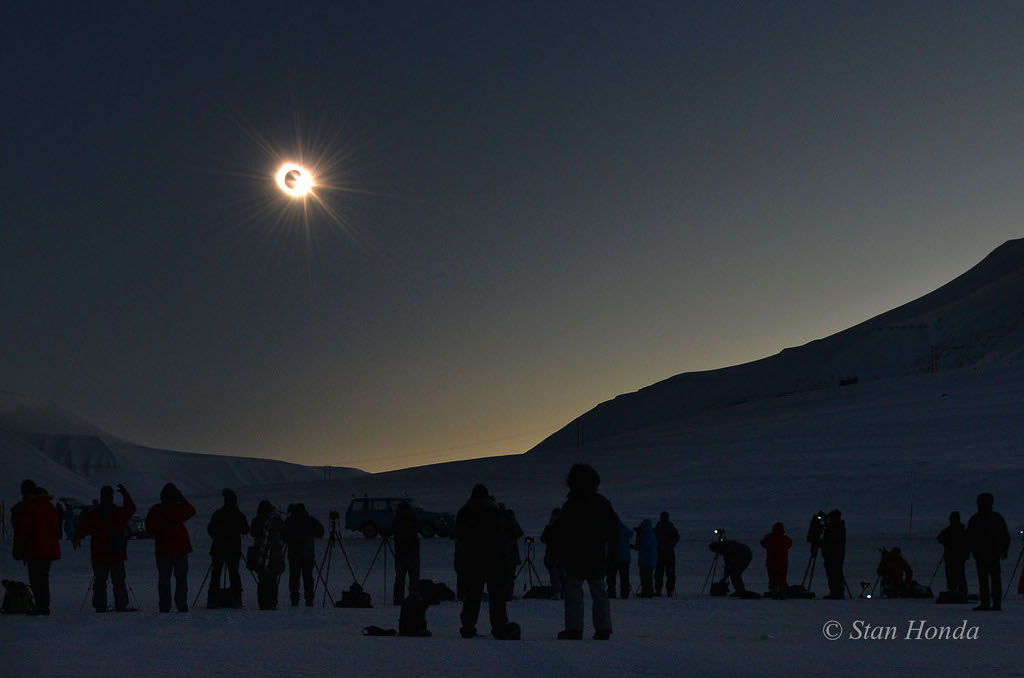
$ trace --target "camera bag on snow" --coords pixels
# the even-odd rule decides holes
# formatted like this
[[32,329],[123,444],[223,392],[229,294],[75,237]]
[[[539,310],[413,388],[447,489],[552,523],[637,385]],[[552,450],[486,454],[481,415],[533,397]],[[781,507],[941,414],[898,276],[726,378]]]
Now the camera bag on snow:
[[729,595],[729,584],[725,581],[721,581],[719,582],[713,582],[710,587],[709,593],[711,596],[722,597]]
[[550,599],[552,595],[552,590],[550,586],[540,585],[533,585],[523,596],[523,598],[530,599]]
[[342,591],[341,599],[335,603],[336,607],[343,608],[372,608],[371,598],[369,593],[365,592],[358,583],[353,582],[349,589]]
[[2,584],[5,590],[4,597],[0,609],[0,613],[7,614],[26,614],[34,608],[34,600],[33,595],[29,586],[22,582],[17,582],[9,580],[2,580]]
[[964,592],[941,591],[936,600],[936,604],[965,604],[969,602],[967,594]]
[[436,605],[443,601],[456,601],[456,594],[446,584],[426,579],[420,579],[418,582],[418,593],[421,599],[425,601],[428,605]]

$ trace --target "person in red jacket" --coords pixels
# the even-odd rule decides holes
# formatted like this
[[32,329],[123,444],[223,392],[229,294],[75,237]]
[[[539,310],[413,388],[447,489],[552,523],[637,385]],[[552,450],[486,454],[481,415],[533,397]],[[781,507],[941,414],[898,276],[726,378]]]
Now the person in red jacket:
[[161,612],[169,612],[171,608],[171,575],[175,577],[174,603],[179,612],[188,612],[188,580],[188,555],[192,550],[188,532],[184,524],[189,519],[196,514],[196,510],[182,495],[181,491],[172,483],[167,483],[161,491],[161,502],[150,509],[145,520],[147,532],[154,536],[158,575],[159,608]]
[[778,522],[773,525],[772,531],[761,540],[760,545],[766,549],[766,563],[769,580],[769,589],[773,595],[782,595],[789,588],[786,581],[788,570],[788,552],[793,543],[791,538],[786,535],[783,523]]
[[91,560],[94,574],[93,587],[93,606],[97,612],[107,612],[107,578],[111,579],[115,611],[126,611],[130,608],[126,582],[125,562],[127,558],[127,523],[136,510],[136,506],[123,485],[118,485],[117,489],[123,499],[123,506],[116,506],[113,500],[114,490],[109,486],[101,487],[99,504],[84,514],[78,524],[73,545],[77,549],[83,537],[90,536]]
[[14,528],[14,546],[15,558],[23,560],[28,568],[28,575],[36,606],[28,613],[32,615],[48,615],[50,611],[49,575],[52,561],[62,558],[57,536],[58,514],[51,497],[45,490],[37,486],[32,480],[26,479],[21,484],[23,499],[12,508]]

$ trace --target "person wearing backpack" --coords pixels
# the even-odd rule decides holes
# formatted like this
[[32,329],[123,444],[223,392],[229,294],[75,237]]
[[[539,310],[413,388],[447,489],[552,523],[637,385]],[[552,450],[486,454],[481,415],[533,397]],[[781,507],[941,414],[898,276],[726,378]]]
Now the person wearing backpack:
[[660,596],[662,592],[662,582],[664,581],[666,595],[670,597],[674,595],[676,580],[675,551],[674,550],[680,539],[679,533],[669,518],[668,512],[661,512],[657,525],[653,528],[658,541],[658,548],[657,563],[654,575],[654,596]]
[[1007,558],[1011,541],[1006,522],[1001,514],[993,510],[994,498],[992,494],[986,492],[979,495],[976,500],[978,511],[969,520],[966,530],[970,549],[975,557],[978,575],[980,605],[973,609],[977,611],[1001,611],[1002,588],[1001,581],[1000,560]]
[[171,608],[171,577],[175,578],[174,603],[179,612],[188,612],[188,555],[193,549],[184,523],[196,514],[196,510],[183,496],[179,489],[172,483],[168,483],[162,488],[160,496],[161,502],[150,508],[145,520],[146,531],[154,537],[155,553],[159,577],[158,583],[159,605],[160,612],[169,612]]
[[[242,606],[241,597],[242,586],[239,570],[239,562],[242,554],[241,547],[242,536],[249,534],[249,523],[244,514],[239,510],[237,494],[229,488],[223,488],[222,493],[224,500],[223,506],[214,512],[207,526],[207,531],[211,539],[211,572],[207,607],[228,606],[238,608]],[[220,588],[222,573],[226,567],[231,588],[226,592]]]
[[37,486],[31,479],[25,479],[20,486],[24,498],[11,509],[14,531],[14,558],[23,560],[27,566],[29,581],[34,597],[35,607],[27,614],[34,615],[50,615],[50,598],[49,577],[52,561],[62,558],[56,531],[58,520],[57,512],[52,502],[52,498],[46,490]]
[[119,484],[117,490],[122,496],[122,506],[114,505],[114,489],[108,485],[101,488],[99,504],[85,513],[79,521],[73,545],[76,550],[85,537],[90,537],[90,552],[93,571],[93,606],[96,612],[107,612],[107,579],[110,579],[113,592],[115,611],[121,612],[129,610],[125,563],[127,559],[127,528],[129,520],[136,513],[136,506],[126,488]]
[[496,639],[517,640],[521,636],[518,625],[508,620],[506,605],[506,594],[508,563],[507,539],[505,535],[505,522],[503,513],[484,485],[478,484],[473,487],[470,498],[457,514],[456,529],[455,570],[463,581],[464,602],[460,617],[461,624],[460,633],[463,638],[472,638],[477,635],[476,629],[484,587],[487,586],[489,599],[489,615],[492,637]]
[[638,560],[641,588],[639,596],[644,598],[655,597],[653,578],[653,573],[658,561],[659,546],[652,522],[646,518],[636,529],[636,549],[638,553]]
[[949,517],[949,525],[940,532],[937,539],[943,547],[943,559],[947,584],[947,591],[967,594],[967,582],[965,570],[965,565],[970,556],[966,528],[958,511],[952,511]]
[[289,589],[291,605],[296,607],[299,601],[300,577],[304,592],[305,605],[310,608],[313,604],[314,592],[315,539],[324,537],[325,532],[322,522],[311,516],[303,503],[290,505],[289,515],[283,525],[283,539],[288,548]]
[[257,514],[250,523],[255,543],[250,549],[251,558],[247,558],[247,567],[257,573],[257,593],[259,610],[273,610],[277,609],[279,581],[280,574],[284,572],[284,547],[282,538],[283,523],[276,513],[272,503],[265,498],[258,505]]

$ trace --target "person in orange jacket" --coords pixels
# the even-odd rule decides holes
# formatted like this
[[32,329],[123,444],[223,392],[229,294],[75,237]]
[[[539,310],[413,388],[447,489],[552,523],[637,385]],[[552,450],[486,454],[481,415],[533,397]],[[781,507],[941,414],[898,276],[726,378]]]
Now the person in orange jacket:
[[37,486],[31,479],[25,479],[21,485],[23,499],[12,508],[14,528],[14,557],[24,561],[28,569],[29,582],[34,598],[34,608],[27,614],[34,615],[50,615],[50,600],[49,577],[52,561],[62,558],[57,533],[58,513],[52,502],[52,498],[46,490]]
[[114,609],[119,612],[129,610],[129,601],[126,583],[125,562],[127,558],[127,525],[137,508],[123,485],[118,485],[117,490],[123,497],[122,506],[114,505],[114,489],[109,486],[101,487],[99,504],[84,514],[79,522],[73,544],[76,549],[85,536],[91,537],[90,546],[91,560],[94,574],[93,587],[93,606],[97,612],[107,612],[107,578],[111,580],[114,599]]
[[789,587],[786,580],[788,572],[788,553],[793,544],[792,539],[786,534],[783,523],[777,521],[773,526],[772,531],[761,540],[760,545],[766,549],[766,564],[769,581],[769,589],[773,595],[783,594]]
[[150,509],[145,520],[146,529],[154,538],[159,579],[158,584],[160,612],[169,612],[171,608],[171,575],[175,577],[174,603],[179,612],[188,612],[188,579],[188,554],[192,552],[192,548],[187,530],[184,523],[196,514],[196,510],[183,496],[179,489],[172,483],[167,483],[161,491],[161,502]]

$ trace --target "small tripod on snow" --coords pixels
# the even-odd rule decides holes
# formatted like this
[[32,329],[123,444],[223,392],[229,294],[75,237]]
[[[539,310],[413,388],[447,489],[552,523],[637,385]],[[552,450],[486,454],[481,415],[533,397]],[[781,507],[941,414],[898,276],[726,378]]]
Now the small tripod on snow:
[[[532,589],[534,585],[534,576],[539,584],[542,580],[533,562],[534,546],[534,540],[531,536],[524,539],[526,546],[526,556],[515,575],[515,580],[517,580],[524,569],[526,569],[529,586]],[[528,591],[526,583],[524,584],[524,591]]]
[[[328,598],[334,607],[335,601],[329,591],[327,581],[329,581],[333,551],[335,544],[339,548],[354,582],[356,577],[338,531],[338,522],[340,517],[338,511],[331,511],[330,516],[329,539],[321,562],[317,568],[318,580],[317,586],[322,584],[324,592],[322,599],[322,607],[326,605]],[[324,569],[326,563],[326,574]]]

